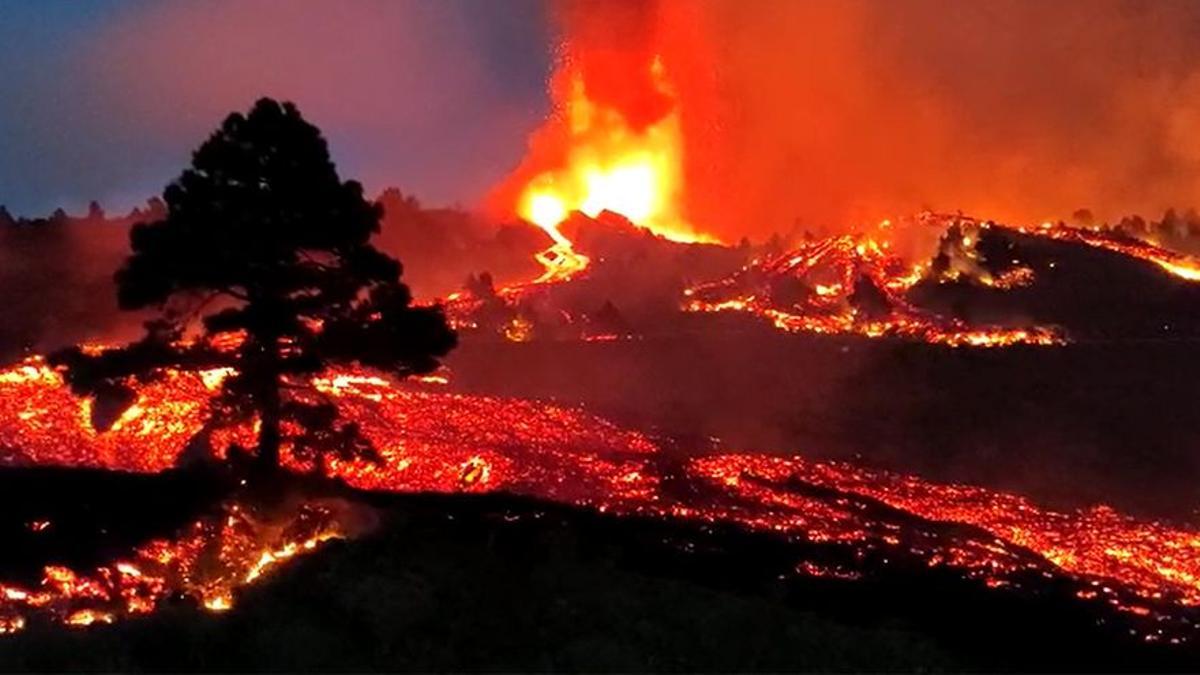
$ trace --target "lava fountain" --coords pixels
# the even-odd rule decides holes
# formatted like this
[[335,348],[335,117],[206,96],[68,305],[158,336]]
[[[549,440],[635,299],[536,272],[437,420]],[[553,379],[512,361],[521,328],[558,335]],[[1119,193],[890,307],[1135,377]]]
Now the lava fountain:
[[656,58],[649,67],[655,90],[672,103],[671,112],[641,129],[635,128],[621,111],[589,99],[585,79],[579,71],[565,65],[556,75],[551,88],[557,112],[548,124],[563,126],[565,148],[562,165],[542,171],[530,180],[519,199],[518,210],[521,216],[545,230],[559,242],[558,226],[573,211],[580,211],[591,217],[610,211],[621,214],[637,225],[671,240],[686,242],[708,239],[692,231],[679,212],[679,199],[682,188],[682,143],[679,115],[662,62]]

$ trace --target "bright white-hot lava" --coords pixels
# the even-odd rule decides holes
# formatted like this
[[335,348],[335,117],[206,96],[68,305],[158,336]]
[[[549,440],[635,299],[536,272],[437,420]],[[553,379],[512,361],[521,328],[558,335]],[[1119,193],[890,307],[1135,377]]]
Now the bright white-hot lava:
[[[659,119],[640,128],[630,122],[622,111],[591,99],[581,73],[569,62],[561,65],[551,87],[555,110],[546,126],[562,137],[559,160],[545,166],[530,179],[518,196],[517,213],[543,229],[561,246],[566,241],[557,227],[575,210],[594,218],[606,211],[617,213],[659,236],[678,242],[715,241],[687,224],[682,212],[683,170],[683,148],[678,107],[674,107]],[[667,100],[674,100],[669,77],[659,59],[648,64],[654,88]]]

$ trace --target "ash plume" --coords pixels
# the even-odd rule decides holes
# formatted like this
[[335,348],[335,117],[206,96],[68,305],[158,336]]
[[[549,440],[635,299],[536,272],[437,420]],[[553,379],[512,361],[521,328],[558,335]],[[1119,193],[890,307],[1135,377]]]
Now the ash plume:
[[648,123],[671,107],[654,98],[629,65],[659,55],[673,83],[685,137],[686,216],[727,241],[746,235],[760,238],[798,224],[821,234],[921,209],[960,210],[1014,223],[1064,218],[1080,207],[1089,207],[1097,218],[1111,222],[1131,212],[1162,213],[1169,205],[1189,205],[1200,182],[1200,71],[1192,58],[1194,39],[1200,32],[1200,6],[1180,1],[1075,0],[1053,3],[1030,0],[983,0],[966,4],[932,0],[789,2],[783,0],[613,3],[578,0],[555,4],[554,14],[564,44],[562,56],[581,62],[589,95],[626,111],[628,120]]

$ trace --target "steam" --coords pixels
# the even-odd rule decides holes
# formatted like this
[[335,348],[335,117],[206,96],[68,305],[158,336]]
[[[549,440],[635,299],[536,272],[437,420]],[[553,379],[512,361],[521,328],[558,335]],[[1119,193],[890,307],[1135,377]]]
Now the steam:
[[1134,212],[1156,215],[1168,207],[1192,205],[1200,184],[1200,67],[1194,57],[1194,37],[1200,33],[1200,8],[1188,2],[985,0],[968,3],[922,0],[808,2],[711,0],[701,3],[604,3],[582,0],[558,4],[555,14],[571,58],[584,60],[589,94],[628,110],[630,119],[652,120],[656,101],[621,88],[639,84],[629,64],[657,53],[675,84],[684,126],[688,218],[726,240],[794,229],[825,233],[921,209],[960,210],[1019,223],[1066,217],[1083,206],[1107,221]]

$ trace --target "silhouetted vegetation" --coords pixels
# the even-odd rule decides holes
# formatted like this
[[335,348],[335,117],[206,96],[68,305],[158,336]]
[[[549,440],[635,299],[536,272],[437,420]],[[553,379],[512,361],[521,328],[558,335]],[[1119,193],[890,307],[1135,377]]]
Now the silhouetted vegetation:
[[166,213],[161,219],[133,226],[130,235],[132,254],[116,274],[118,302],[123,310],[154,312],[141,341],[96,353],[74,347],[55,354],[51,362],[66,366],[67,379],[78,393],[93,394],[159,376],[164,368],[233,368],[213,402],[211,420],[216,427],[259,418],[257,449],[260,466],[277,466],[285,427],[297,429],[287,439],[300,457],[314,460],[327,455],[370,456],[373,449],[353,424],[339,422],[335,406],[306,384],[332,363],[357,362],[401,377],[432,371],[456,341],[439,308],[413,306],[411,294],[401,280],[401,262],[377,250],[369,241],[380,229],[381,207],[364,199],[358,182],[340,180],[319,130],[304,119],[292,104],[263,99],[246,115],[233,113],[193,155],[192,165],[164,190]]

